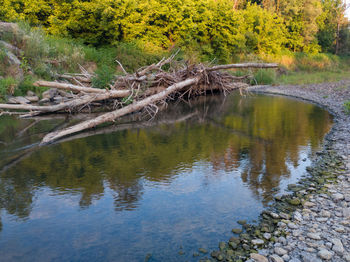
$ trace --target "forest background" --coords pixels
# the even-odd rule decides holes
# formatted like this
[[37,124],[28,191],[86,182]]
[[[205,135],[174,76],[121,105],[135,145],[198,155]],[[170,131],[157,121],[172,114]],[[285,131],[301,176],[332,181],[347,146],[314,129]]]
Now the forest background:
[[[22,92],[32,88],[31,84],[36,78],[54,79],[57,72],[76,71],[79,64],[87,67],[93,63],[92,69],[96,74],[95,87],[103,87],[107,85],[111,75],[118,70],[117,58],[130,71],[155,61],[165,55],[180,49],[179,57],[193,62],[208,61],[215,63],[228,63],[246,61],[256,61],[277,62],[283,67],[282,82],[307,80],[310,74],[316,76],[315,81],[323,81],[333,77],[340,78],[349,73],[350,38],[349,21],[345,16],[347,8],[343,0],[264,0],[260,1],[230,0],[48,0],[0,0],[0,20],[10,22],[25,21],[20,25],[26,35],[0,35],[1,39],[16,46],[20,50],[21,68],[27,73],[19,80],[8,72],[8,60],[6,63],[6,47],[0,43],[0,59],[4,60],[0,68],[0,91],[3,95],[11,91],[16,91],[15,85]],[[276,81],[276,71],[265,71],[256,73],[255,83],[271,83]],[[294,72],[307,72],[307,75],[295,76]],[[320,74],[321,70],[328,70],[326,75]]]

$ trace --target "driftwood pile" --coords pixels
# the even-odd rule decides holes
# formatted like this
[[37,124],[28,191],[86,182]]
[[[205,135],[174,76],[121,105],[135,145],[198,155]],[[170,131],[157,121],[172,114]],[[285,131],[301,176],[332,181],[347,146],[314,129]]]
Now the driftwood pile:
[[116,119],[125,115],[142,110],[144,110],[151,115],[155,115],[158,111],[159,105],[164,104],[169,100],[172,99],[204,94],[210,91],[219,91],[225,93],[237,89],[243,89],[249,85],[245,82],[250,76],[237,77],[221,70],[225,69],[240,68],[276,68],[278,64],[256,63],[232,64],[227,65],[207,66],[202,64],[190,65],[174,61],[175,54],[167,59],[163,59],[158,63],[142,68],[131,74],[126,72],[121,64],[118,62],[124,74],[116,76],[112,84],[107,89],[100,89],[91,87],[92,75],[82,69],[82,73],[78,74],[69,74],[59,75],[58,78],[66,82],[60,82],[36,81],[35,86],[49,87],[51,91],[58,90],[70,95],[65,96],[65,99],[56,104],[45,105],[19,104],[0,104],[0,109],[17,110],[26,111],[20,116],[25,117],[31,117],[43,114],[68,112],[66,113],[78,113],[84,108],[94,108],[108,105],[111,110],[96,117],[64,129],[47,134],[43,139],[41,144],[47,144],[61,138],[99,125],[108,122],[112,122]]

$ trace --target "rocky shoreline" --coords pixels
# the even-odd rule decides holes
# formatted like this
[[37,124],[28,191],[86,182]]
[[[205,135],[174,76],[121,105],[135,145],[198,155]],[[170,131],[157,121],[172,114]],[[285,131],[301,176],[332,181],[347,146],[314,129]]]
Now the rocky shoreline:
[[350,100],[350,80],[345,80],[335,83],[327,83],[304,86],[257,86],[248,88],[250,92],[259,93],[265,93],[293,97],[314,103],[328,110],[334,117],[334,125],[325,138],[323,150],[317,153],[312,162],[312,166],[308,167],[306,176],[296,184],[287,186],[291,193],[277,198],[270,208],[262,213],[258,225],[251,225],[242,223],[242,229],[233,229],[234,236],[227,242],[220,242],[219,250],[211,252],[211,258],[201,260],[204,261],[222,261],[295,262],[350,261],[350,115],[345,114],[343,105],[345,101]]

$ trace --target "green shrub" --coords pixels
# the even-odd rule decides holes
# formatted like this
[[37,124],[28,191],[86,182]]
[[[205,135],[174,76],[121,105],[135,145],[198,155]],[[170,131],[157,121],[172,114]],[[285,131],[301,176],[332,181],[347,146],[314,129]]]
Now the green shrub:
[[32,84],[38,79],[30,75],[26,75],[23,80],[18,84],[17,88],[15,88],[14,95],[18,96],[22,96],[26,95],[28,91],[32,91],[38,94],[39,94],[48,89],[49,88],[43,87],[37,87]]
[[345,102],[343,106],[344,108],[344,110],[346,114],[350,114],[350,100],[349,100]]
[[258,69],[254,74],[254,78],[251,82],[251,84],[259,84],[270,85],[275,83],[276,79],[276,71],[272,69]]
[[0,99],[3,100],[4,100],[6,95],[13,94],[17,85],[17,81],[13,78],[11,77],[8,77],[0,79]]
[[94,78],[93,76],[92,83],[93,87],[100,88],[106,88],[110,84],[113,79],[115,74],[115,70],[109,66],[107,65],[101,65],[95,72],[96,76]]

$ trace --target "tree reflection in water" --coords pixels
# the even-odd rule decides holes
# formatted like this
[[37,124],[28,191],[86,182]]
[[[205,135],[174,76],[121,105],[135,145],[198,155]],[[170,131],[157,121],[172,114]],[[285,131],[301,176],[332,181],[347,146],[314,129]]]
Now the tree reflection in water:
[[[279,97],[255,96],[243,98],[238,95],[232,95],[224,100],[222,96],[199,98],[189,104],[170,106],[168,110],[158,116],[155,122],[134,123],[114,133],[97,135],[65,142],[42,148],[23,158],[15,165],[3,171],[0,176],[0,208],[23,220],[29,216],[35,197],[36,191],[46,186],[58,194],[80,194],[80,208],[87,208],[102,196],[107,186],[114,192],[114,203],[116,211],[136,209],[142,196],[145,181],[170,184],[174,176],[184,168],[191,169],[194,164],[200,161],[209,162],[212,169],[211,180],[220,175],[220,170],[230,171],[242,168],[241,178],[249,187],[256,197],[267,204],[280,184],[281,179],[291,176],[289,165],[298,166],[301,150],[309,146],[315,151],[332,124],[329,113],[313,105]],[[25,122],[6,117],[1,125],[0,139],[9,143],[17,138],[11,136],[23,128]],[[23,143],[32,143],[39,139],[34,135],[54,127],[54,122],[50,121],[40,127],[34,127],[29,129]],[[106,133],[115,130],[115,126],[99,129]],[[187,115],[191,115],[184,121],[179,121]],[[5,156],[1,162],[3,166],[6,161]],[[3,151],[9,148],[2,146]]]

